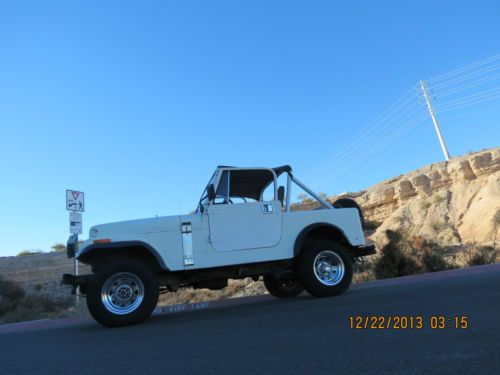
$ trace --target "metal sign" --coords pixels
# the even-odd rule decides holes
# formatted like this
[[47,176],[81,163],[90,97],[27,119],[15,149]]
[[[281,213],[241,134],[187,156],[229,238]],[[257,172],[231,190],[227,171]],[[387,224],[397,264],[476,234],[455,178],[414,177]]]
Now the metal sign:
[[82,234],[82,214],[78,212],[70,212],[69,214],[70,228],[70,234]]
[[85,208],[84,203],[84,193],[82,192],[70,190],[66,190],[66,209],[70,211],[83,212],[84,212]]

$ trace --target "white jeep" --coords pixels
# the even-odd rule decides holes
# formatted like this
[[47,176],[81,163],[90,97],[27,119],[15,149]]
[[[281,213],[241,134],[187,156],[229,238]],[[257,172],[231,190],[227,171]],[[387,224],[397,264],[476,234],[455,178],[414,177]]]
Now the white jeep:
[[[261,276],[270,294],[278,298],[295,297],[305,291],[316,297],[326,297],[344,293],[352,282],[352,263],[362,256],[376,253],[374,245],[366,245],[363,233],[363,217],[360,209],[353,200],[341,199],[332,205],[307,187],[294,176],[290,166],[274,168],[241,168],[220,166],[216,170],[206,188],[194,213],[186,215],[151,218],[98,225],[90,229],[89,238],[79,248],[73,235],[68,241],[68,256],[91,266],[93,274],[76,276],[68,274],[63,275],[63,283],[71,285],[86,297],[88,309],[96,320],[105,326],[118,326],[141,322],[151,314],[157,304],[159,292],[174,292],[183,287],[221,289],[227,286],[228,279],[252,278],[257,281]],[[292,210],[291,195],[292,182],[304,190],[319,202],[324,209],[304,210]],[[278,180],[283,181],[286,186],[278,186]]]

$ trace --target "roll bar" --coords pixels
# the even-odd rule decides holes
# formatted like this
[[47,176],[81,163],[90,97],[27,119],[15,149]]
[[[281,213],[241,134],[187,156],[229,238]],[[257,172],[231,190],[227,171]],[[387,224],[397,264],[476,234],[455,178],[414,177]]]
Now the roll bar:
[[290,172],[287,172],[287,182],[286,205],[286,212],[290,212],[291,206],[291,193],[290,195],[292,181],[294,183],[313,197],[325,207],[329,209],[335,208],[328,202],[310,189]]

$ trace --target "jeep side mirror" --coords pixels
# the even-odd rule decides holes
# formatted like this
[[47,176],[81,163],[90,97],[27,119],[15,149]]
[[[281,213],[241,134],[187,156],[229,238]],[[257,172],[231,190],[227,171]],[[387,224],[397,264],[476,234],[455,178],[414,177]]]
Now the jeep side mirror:
[[209,201],[213,201],[216,197],[216,192],[213,184],[209,184],[207,188],[207,193]]

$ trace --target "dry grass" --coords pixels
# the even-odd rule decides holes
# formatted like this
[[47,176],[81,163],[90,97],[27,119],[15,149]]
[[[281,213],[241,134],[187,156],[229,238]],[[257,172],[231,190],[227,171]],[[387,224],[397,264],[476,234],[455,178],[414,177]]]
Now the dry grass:
[[357,268],[354,277],[354,282],[361,282],[417,274],[427,272],[434,272],[458,268],[495,263],[498,258],[499,251],[493,246],[478,246],[474,244],[467,244],[457,248],[451,248],[441,247],[430,240],[417,236],[411,236],[403,231],[386,231],[389,240],[388,244],[382,248],[378,257],[373,258],[364,265]]
[[10,323],[31,320],[60,317],[65,316],[71,307],[71,303],[69,298],[64,300],[56,299],[43,295],[34,295],[26,294],[23,288],[11,281],[5,280],[0,275],[0,323]]
[[240,280],[229,280],[227,287],[221,290],[198,289],[188,288],[183,288],[174,293],[166,293],[160,295],[159,305],[169,305],[187,303],[191,303],[223,299],[247,296],[267,294],[267,292],[262,282],[260,281],[254,282],[251,278]]
[[395,277],[411,275],[426,272],[435,272],[455,268],[455,265],[450,262],[447,257],[447,251],[431,241],[418,236],[414,236],[410,237],[407,233],[400,231],[387,231],[386,234],[389,240],[388,244],[381,249],[381,255],[374,264],[374,273],[377,279],[381,279]]
[[479,246],[475,243],[467,244],[465,249],[461,252],[453,256],[453,261],[455,265],[459,268],[481,265],[494,263],[498,260],[499,250],[492,246]]
[[18,256],[22,256],[39,255],[44,253],[40,250],[23,250],[16,255]]

